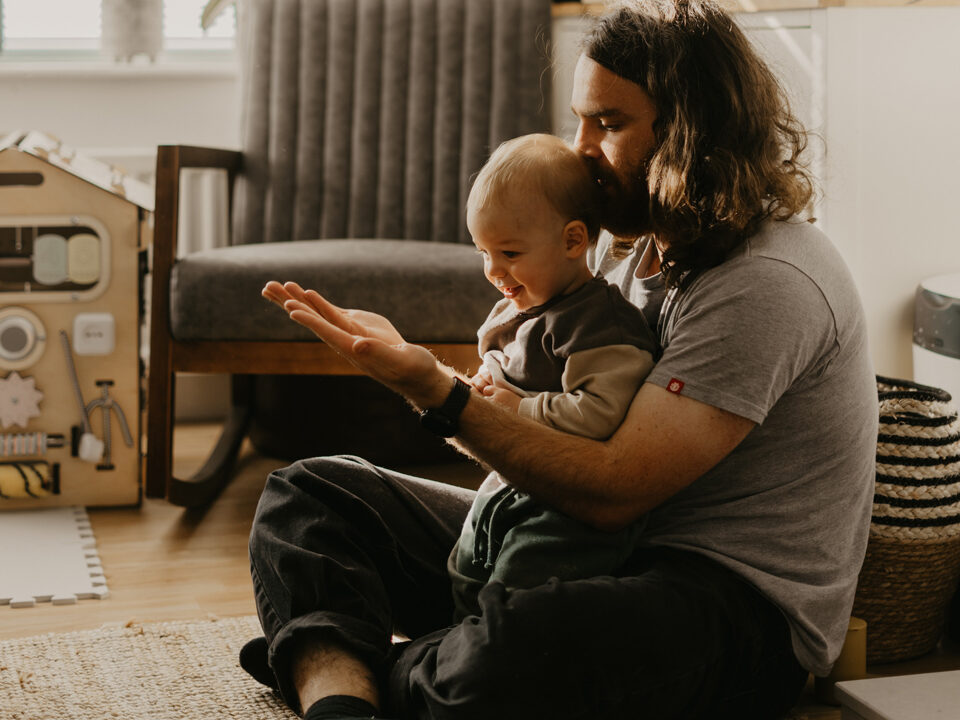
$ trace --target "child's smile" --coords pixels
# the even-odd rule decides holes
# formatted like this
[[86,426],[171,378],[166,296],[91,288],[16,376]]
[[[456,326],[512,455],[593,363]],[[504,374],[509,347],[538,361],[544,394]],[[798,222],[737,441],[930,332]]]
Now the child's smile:
[[582,252],[571,253],[564,234],[568,225],[547,201],[526,196],[468,212],[468,225],[475,244],[484,259],[484,272],[487,278],[518,310],[525,311],[545,303],[558,295],[569,293],[590,277]]
[[522,285],[509,286],[505,286],[497,285],[498,289],[502,292],[505,297],[509,299],[512,299],[518,296],[523,289]]

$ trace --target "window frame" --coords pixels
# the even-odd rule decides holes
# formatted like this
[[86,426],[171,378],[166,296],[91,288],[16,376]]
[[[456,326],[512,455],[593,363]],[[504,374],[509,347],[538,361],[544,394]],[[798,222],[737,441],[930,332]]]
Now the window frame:
[[115,65],[157,65],[212,62],[217,63],[233,62],[236,54],[237,28],[235,5],[228,8],[217,21],[218,25],[229,23],[233,28],[233,35],[209,35],[200,29],[200,19],[198,14],[197,27],[202,36],[188,37],[165,35],[161,49],[156,58],[152,60],[141,53],[129,61],[116,60],[103,48],[100,33],[95,37],[5,37],[4,18],[4,0],[0,0],[0,65],[18,65],[34,63],[73,63]]

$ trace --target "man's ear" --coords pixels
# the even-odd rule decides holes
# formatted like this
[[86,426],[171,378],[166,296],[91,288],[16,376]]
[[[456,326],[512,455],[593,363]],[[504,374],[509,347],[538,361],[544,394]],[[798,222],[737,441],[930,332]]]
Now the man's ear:
[[566,224],[563,230],[563,236],[568,258],[577,258],[586,251],[590,244],[588,231],[584,222],[580,220],[572,220]]

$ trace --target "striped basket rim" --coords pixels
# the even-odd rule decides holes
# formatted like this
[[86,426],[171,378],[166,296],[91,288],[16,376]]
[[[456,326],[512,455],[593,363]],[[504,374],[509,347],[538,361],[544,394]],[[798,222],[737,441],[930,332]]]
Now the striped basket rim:
[[938,401],[949,402],[953,399],[951,394],[942,388],[926,385],[903,379],[877,375],[878,392],[881,398],[899,396],[914,396],[918,394],[929,395]]

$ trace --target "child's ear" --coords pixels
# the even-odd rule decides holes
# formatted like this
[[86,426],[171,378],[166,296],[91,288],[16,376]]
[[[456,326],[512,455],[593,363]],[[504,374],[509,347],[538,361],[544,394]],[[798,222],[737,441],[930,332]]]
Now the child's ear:
[[572,258],[576,258],[583,254],[589,246],[589,234],[586,226],[584,222],[580,220],[572,220],[566,224],[563,230],[563,237],[568,257]]

